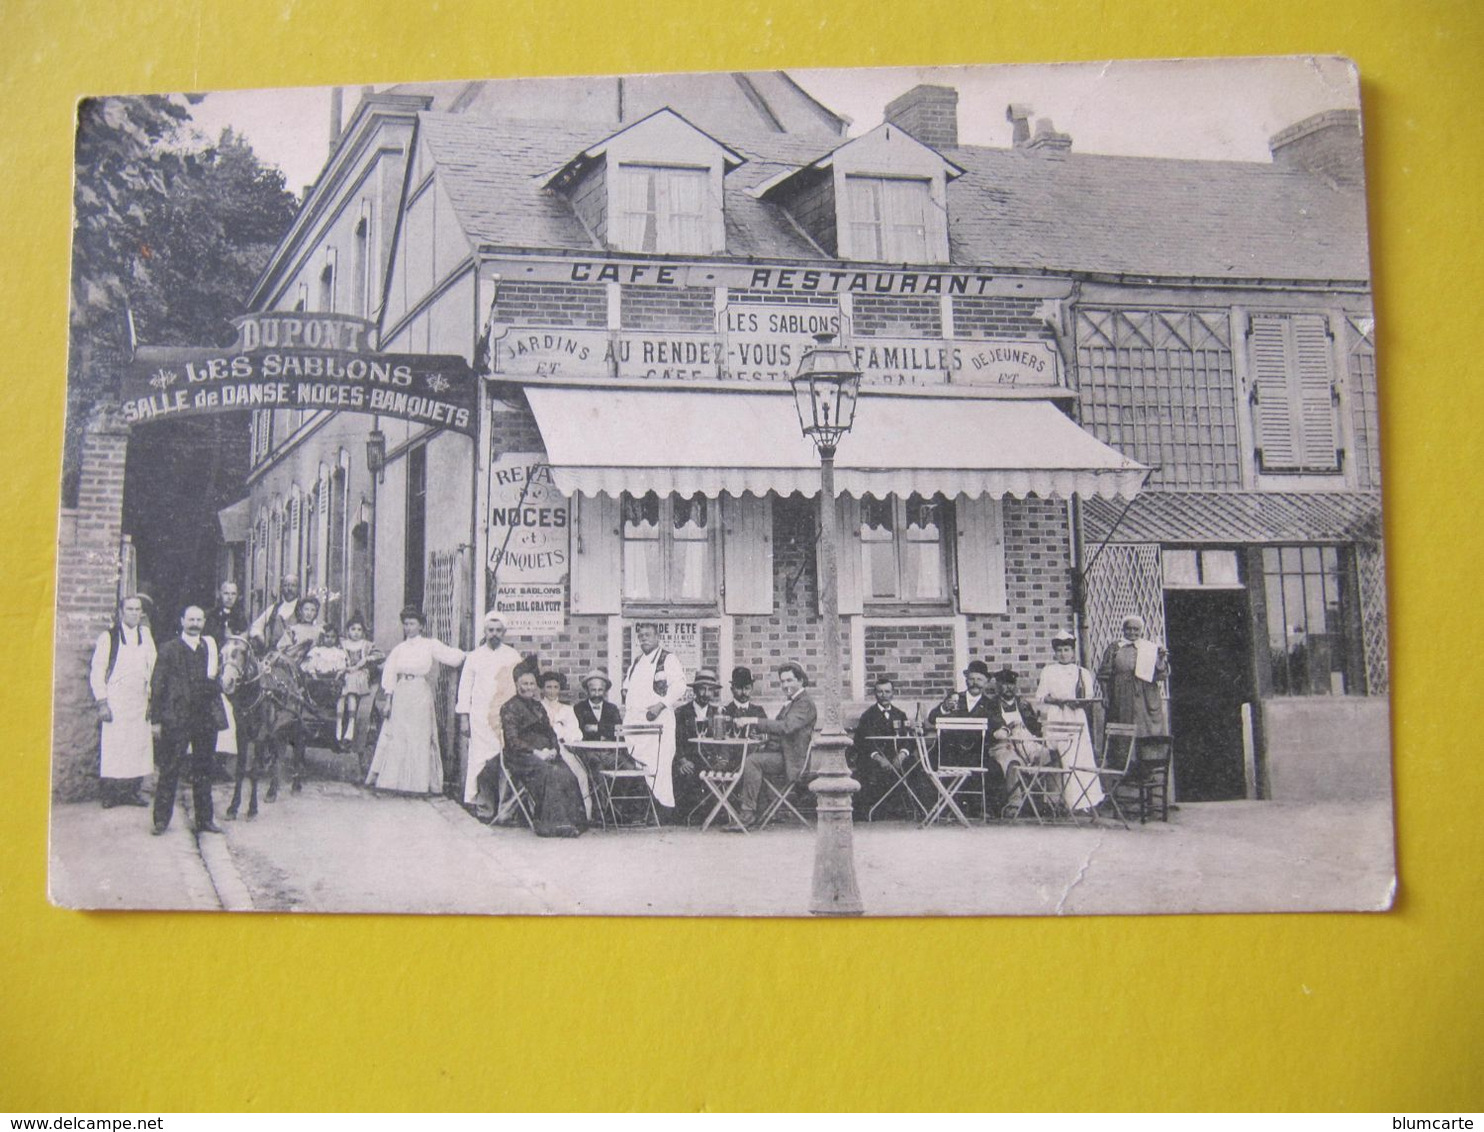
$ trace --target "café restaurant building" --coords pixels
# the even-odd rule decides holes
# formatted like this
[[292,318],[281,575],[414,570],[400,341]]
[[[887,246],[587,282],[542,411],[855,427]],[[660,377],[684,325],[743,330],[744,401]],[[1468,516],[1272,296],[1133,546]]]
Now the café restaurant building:
[[[462,355],[481,377],[474,435],[395,418],[294,407],[253,412],[246,556],[251,603],[259,609],[287,575],[332,594],[334,616],[364,613],[383,647],[399,639],[398,610],[419,604],[442,640],[472,648],[483,609],[504,610],[511,642],[572,677],[596,667],[621,680],[637,621],[656,620],[688,668],[822,663],[817,563],[819,464],[796,419],[787,379],[818,334],[842,336],[863,375],[855,428],[840,444],[837,473],[844,689],[861,702],[878,674],[895,678],[899,700],[936,702],[973,657],[1017,669],[1028,692],[1055,630],[1074,625],[1091,666],[1126,612],[1143,612],[1155,633],[1196,633],[1214,611],[1238,624],[1223,660],[1243,673],[1233,795],[1272,793],[1264,750],[1283,748],[1255,704],[1314,692],[1338,703],[1380,691],[1365,644],[1359,571],[1379,571],[1374,423],[1369,311],[1362,194],[1289,154],[1270,165],[1101,157],[1071,153],[1071,140],[1014,106],[1012,149],[958,146],[956,91],[920,86],[890,104],[884,123],[858,136],[781,72],[404,86],[363,96],[254,294],[255,311],[333,312],[369,319],[383,352]],[[1288,622],[1327,659],[1295,663]],[[1358,128],[1338,119],[1319,131],[1326,144]],[[1193,747],[1232,741],[1189,725]],[[1166,621],[1167,592],[1186,611]],[[1272,647],[1269,609],[1283,604]]]

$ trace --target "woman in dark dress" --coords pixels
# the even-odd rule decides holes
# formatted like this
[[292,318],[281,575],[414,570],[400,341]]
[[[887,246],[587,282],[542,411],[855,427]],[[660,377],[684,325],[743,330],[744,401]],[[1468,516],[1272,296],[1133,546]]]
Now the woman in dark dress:
[[1160,683],[1169,676],[1168,656],[1163,646],[1145,637],[1145,623],[1141,617],[1132,614],[1124,619],[1121,640],[1110,644],[1103,655],[1097,674],[1104,695],[1107,723],[1134,724],[1138,736],[1165,734],[1164,706]]
[[516,680],[516,696],[500,707],[499,720],[504,740],[503,757],[513,779],[529,793],[534,807],[533,822],[536,835],[546,837],[577,837],[587,825],[580,786],[576,777],[559,756],[558,741],[549,716],[540,701],[536,674],[527,669],[521,671]]

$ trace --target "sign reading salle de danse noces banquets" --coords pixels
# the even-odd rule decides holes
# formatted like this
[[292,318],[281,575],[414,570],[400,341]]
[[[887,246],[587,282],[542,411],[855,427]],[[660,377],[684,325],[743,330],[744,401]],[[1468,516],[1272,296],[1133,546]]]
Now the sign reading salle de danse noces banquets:
[[123,379],[122,408],[125,421],[132,425],[186,416],[260,409],[333,410],[377,414],[472,435],[476,432],[477,380],[464,358],[455,355],[383,354],[368,348],[374,324],[348,315],[277,313],[251,314],[236,320],[239,338],[231,347],[139,347]]

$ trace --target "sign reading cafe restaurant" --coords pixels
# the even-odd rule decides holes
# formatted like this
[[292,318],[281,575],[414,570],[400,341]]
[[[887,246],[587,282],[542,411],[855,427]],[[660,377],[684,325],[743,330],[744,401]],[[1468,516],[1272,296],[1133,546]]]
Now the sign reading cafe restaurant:
[[236,319],[239,340],[230,347],[140,347],[123,377],[122,408],[125,421],[131,425],[186,416],[257,409],[333,410],[377,414],[474,436],[476,429],[476,378],[461,356],[381,354],[368,348],[373,323],[346,315],[266,312]]

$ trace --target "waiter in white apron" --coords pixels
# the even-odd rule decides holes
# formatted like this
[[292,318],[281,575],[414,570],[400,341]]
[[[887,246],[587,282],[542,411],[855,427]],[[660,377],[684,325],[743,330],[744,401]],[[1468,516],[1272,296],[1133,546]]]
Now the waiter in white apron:
[[662,729],[659,737],[641,737],[631,743],[634,760],[647,772],[655,800],[660,806],[673,807],[675,803],[672,779],[672,766],[675,750],[675,710],[687,691],[686,673],[678,658],[672,653],[660,647],[658,627],[652,623],[641,623],[634,628],[639,649],[623,682],[625,728],[639,724],[659,724]]

